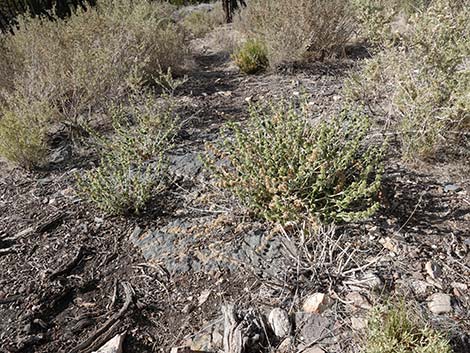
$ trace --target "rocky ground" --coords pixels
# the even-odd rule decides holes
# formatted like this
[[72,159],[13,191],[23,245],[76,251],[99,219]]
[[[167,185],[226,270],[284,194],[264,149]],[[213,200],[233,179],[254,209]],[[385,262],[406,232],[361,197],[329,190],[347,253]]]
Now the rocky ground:
[[312,106],[321,114],[328,114],[341,99],[343,77],[357,64],[358,58],[343,59],[338,62],[286,67],[278,72],[254,76],[240,75],[226,54],[212,50],[203,42],[195,42],[195,64],[188,81],[177,93],[180,111],[186,122],[171,156],[173,182],[165,194],[151,203],[143,215],[136,217],[106,217],[76,196],[73,188],[75,172],[90,165],[81,155],[63,156],[60,147],[54,154],[54,162],[46,171],[26,172],[0,163],[0,352],[92,352],[116,334],[124,333],[124,352],[214,352],[235,344],[237,334],[246,337],[246,352],[359,352],[368,311],[373,305],[389,298],[406,298],[429,323],[449,333],[456,352],[470,352],[470,165],[461,161],[405,165],[392,155],[387,164],[383,193],[384,208],[372,219],[365,222],[326,228],[313,238],[304,241],[296,235],[309,230],[276,228],[251,220],[230,197],[212,185],[198,156],[204,151],[204,143],[218,138],[221,125],[227,122],[245,120],[248,103],[288,95],[298,95],[303,88],[310,94]]

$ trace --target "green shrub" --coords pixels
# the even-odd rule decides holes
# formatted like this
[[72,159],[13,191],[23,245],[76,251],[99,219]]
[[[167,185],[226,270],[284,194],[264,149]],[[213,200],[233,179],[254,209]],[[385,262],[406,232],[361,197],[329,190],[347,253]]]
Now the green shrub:
[[416,314],[412,318],[411,314],[404,304],[394,305],[390,305],[383,307],[377,307],[373,311],[368,323],[367,330],[366,353],[451,353],[452,351],[448,342],[443,336],[434,330],[424,325],[416,319]]
[[470,9],[460,7],[448,0],[438,0],[429,6],[425,12],[413,15],[410,19],[410,29],[397,45],[389,47],[366,62],[364,69],[349,81],[347,87],[349,97],[372,105],[373,109],[383,106],[383,112],[392,118],[392,129],[398,129],[404,157],[408,159],[419,157],[431,157],[441,148],[447,149],[460,145],[460,141],[470,132],[470,68],[468,59],[470,55],[470,43],[467,39],[470,34]]
[[228,125],[234,134],[219,144],[208,146],[213,156],[206,162],[220,182],[221,186],[230,189],[256,215],[271,221],[295,221],[305,217],[317,222],[348,221],[369,217],[380,205],[374,200],[381,183],[383,146],[364,146],[369,127],[368,119],[363,115],[347,109],[337,116],[313,126],[309,120],[307,107],[304,103],[299,107],[291,103],[276,103],[272,103],[266,110],[259,107],[252,107],[250,117],[242,129],[240,124]]
[[94,136],[97,147],[101,156],[100,165],[96,168],[77,176],[77,187],[80,194],[93,203],[99,208],[111,214],[120,214],[130,212],[139,213],[150,199],[164,189],[167,166],[165,154],[170,148],[175,129],[175,119],[172,104],[159,109],[152,97],[133,97],[128,106],[112,107],[113,134],[109,137],[102,136],[95,132],[91,131]]
[[302,60],[306,58],[315,58],[340,52],[352,36],[354,19],[350,10],[350,5],[348,1],[340,0],[251,0],[246,8],[242,9],[239,16],[234,20],[234,27],[248,38],[256,38],[265,43],[267,50],[267,55],[270,65],[274,67],[282,63]]
[[28,169],[40,166],[44,163],[47,155],[48,149],[46,141],[47,135],[46,122],[51,119],[54,110],[45,102],[33,101],[32,103],[19,100],[12,104],[7,108],[0,106],[0,155],[9,161]]
[[243,72],[247,74],[255,74],[265,70],[269,64],[268,62],[266,48],[262,42],[258,40],[250,39],[243,44],[233,55],[233,58],[236,64],[240,69]]

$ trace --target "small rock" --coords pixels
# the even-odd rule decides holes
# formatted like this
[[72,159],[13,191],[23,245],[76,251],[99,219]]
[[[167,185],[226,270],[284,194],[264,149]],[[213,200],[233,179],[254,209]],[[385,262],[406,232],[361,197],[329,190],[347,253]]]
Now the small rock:
[[354,307],[368,310],[372,308],[371,304],[370,303],[367,298],[362,295],[358,292],[351,292],[347,294],[346,298]]
[[305,312],[312,313],[320,313],[324,311],[330,304],[330,300],[328,296],[324,293],[315,293],[311,295],[305,300],[305,301],[303,305],[303,309]]
[[458,186],[454,184],[446,184],[444,187],[444,191],[445,193],[452,192],[457,192],[462,190],[461,187]]
[[411,280],[409,283],[409,285],[411,289],[415,295],[425,295],[429,286],[430,285],[426,282],[421,280]]
[[442,268],[436,263],[432,261],[428,261],[425,265],[425,269],[427,273],[431,278],[435,280],[439,279],[442,275]]
[[204,351],[202,352],[210,351],[212,347],[211,343],[212,343],[211,333],[204,333],[194,338],[190,345],[190,349],[196,351]]
[[209,289],[210,290],[206,290],[202,291],[199,297],[198,301],[199,305],[201,305],[205,303],[209,297],[212,291]]
[[352,317],[351,320],[351,325],[353,329],[354,330],[359,331],[365,329],[367,326],[367,319],[360,317]]
[[100,217],[95,217],[94,220],[94,222],[98,224],[102,224],[104,222],[104,218]]
[[141,235],[142,231],[142,229],[138,226],[136,226],[133,231],[129,237],[130,240],[137,240],[140,235]]
[[315,313],[297,312],[294,317],[295,319],[295,326],[298,331],[300,339],[307,345],[313,342],[318,342],[324,337],[327,332],[331,332],[333,328],[333,324],[331,320],[325,317]]
[[213,330],[212,335],[212,346],[215,348],[222,348],[223,346],[223,329],[222,327],[222,332],[217,328]]
[[287,353],[293,351],[293,341],[292,337],[287,337],[280,343],[276,350],[276,353]]
[[94,353],[122,353],[122,344],[124,340],[125,333],[121,334],[119,334],[115,336],[97,351],[93,352]]
[[452,310],[451,303],[451,298],[449,295],[442,293],[435,293],[428,298],[429,302],[428,303],[428,307],[431,312],[435,314],[439,314],[446,313],[450,312]]
[[399,251],[398,244],[397,242],[389,237],[385,237],[387,238],[380,239],[379,241],[385,249],[386,249],[396,254],[398,254]]
[[275,308],[269,313],[268,321],[274,333],[277,337],[281,338],[285,337],[289,335],[291,330],[291,327],[288,315],[286,311],[280,308]]
[[187,314],[191,312],[194,308],[191,304],[187,304],[183,307],[182,312],[182,313]]

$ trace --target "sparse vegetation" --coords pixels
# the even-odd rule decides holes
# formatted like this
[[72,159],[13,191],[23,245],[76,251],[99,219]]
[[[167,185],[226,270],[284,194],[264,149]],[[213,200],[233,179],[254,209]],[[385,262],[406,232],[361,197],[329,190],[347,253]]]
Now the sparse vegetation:
[[209,11],[205,10],[194,11],[189,14],[185,16],[182,22],[183,26],[197,37],[203,37],[215,28],[223,24],[224,24],[224,15],[221,3],[220,1],[215,3],[213,9]]
[[462,139],[466,139],[470,130],[470,107],[469,103],[470,71],[468,59],[470,55],[470,45],[467,39],[470,34],[470,10],[457,6],[446,0],[434,1],[423,13],[417,13],[410,18],[410,28],[397,45],[388,47],[366,62],[365,66],[361,73],[354,77],[349,84],[350,98],[372,104],[374,110],[384,106],[382,112],[391,118],[391,127],[399,132],[403,155],[408,159],[419,157],[431,157],[440,149],[450,149],[461,144]]
[[417,315],[413,315],[407,307],[403,304],[394,305],[390,304],[382,307],[376,307],[369,320],[367,330],[367,340],[365,350],[366,353],[451,353],[452,351],[448,341],[439,333],[424,324],[417,319]]
[[[76,127],[93,112],[101,110],[106,103],[113,100],[117,101],[126,95],[135,84],[151,81],[160,71],[172,66],[175,72],[184,65],[187,49],[184,32],[168,18],[173,9],[170,5],[139,0],[131,2],[127,0],[111,1],[100,1],[96,8],[78,12],[65,21],[49,21],[37,18],[20,17],[19,22],[20,29],[13,35],[6,35],[2,43],[5,50],[0,55],[0,67],[9,66],[9,74],[0,76],[0,100],[4,106],[2,111],[7,112],[15,111],[16,102],[20,101],[35,105],[49,105],[50,109],[55,111],[54,119],[43,119],[41,131],[47,131],[49,125],[56,123],[65,123]],[[6,157],[13,155],[3,149],[2,155]],[[9,144],[7,148],[19,149],[22,147]],[[15,115],[9,114],[10,124]],[[0,112],[0,120],[4,119],[4,113]],[[19,126],[23,123],[19,122],[15,126]]]
[[250,39],[243,44],[233,55],[234,60],[237,65],[241,71],[247,74],[255,74],[265,70],[269,65],[267,57],[267,53],[265,45],[261,41],[254,39]]
[[[0,311],[0,346],[4,352],[99,352],[112,345],[119,351],[153,352],[160,348],[173,352],[242,352],[277,353],[320,351],[352,353],[445,353],[470,352],[469,244],[470,130],[470,0],[223,0],[139,0],[0,0],[0,27],[12,30],[0,34]],[[393,298],[406,296],[406,305],[384,300],[383,295]],[[43,8],[62,5],[64,12],[44,13]],[[30,16],[27,7],[39,6]],[[94,3],[85,11],[82,4]]]
[[366,116],[347,109],[337,116],[313,126],[309,120],[308,109],[304,103],[298,106],[292,103],[272,103],[266,110],[259,107],[252,107],[249,121],[242,127],[239,123],[228,125],[234,134],[218,146],[209,146],[211,152],[224,163],[218,164],[213,160],[208,163],[219,179],[221,186],[230,189],[253,213],[270,221],[295,221],[305,217],[315,222],[350,221],[368,217],[378,209],[379,205],[375,199],[381,185],[383,146],[364,146],[365,139],[369,129],[369,122]]
[[175,117],[170,99],[166,101],[165,107],[159,107],[150,96],[134,96],[126,106],[112,107],[111,111],[113,124],[113,132],[110,137],[103,136],[96,132],[92,131],[101,158],[99,166],[77,177],[77,185],[79,192],[98,207],[106,212],[113,214],[120,214],[130,212],[139,213],[150,199],[163,190],[166,176],[166,158],[165,153],[170,149],[175,129],[176,117]]
[[353,17],[350,10],[350,2],[339,0],[251,0],[246,8],[242,9],[239,17],[234,20],[235,28],[239,30],[248,38],[258,39],[266,45],[269,63],[273,67],[283,63],[306,59],[311,57],[318,58],[340,52],[351,38],[353,31]]

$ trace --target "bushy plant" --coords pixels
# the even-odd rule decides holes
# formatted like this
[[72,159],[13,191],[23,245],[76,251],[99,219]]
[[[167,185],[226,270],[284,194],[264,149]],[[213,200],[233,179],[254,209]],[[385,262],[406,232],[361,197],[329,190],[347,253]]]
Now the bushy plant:
[[254,39],[250,39],[241,45],[232,56],[236,64],[243,73],[250,74],[255,74],[265,70],[269,64],[267,57],[267,53],[265,45],[261,41]]
[[182,23],[183,26],[196,37],[200,38],[204,36],[215,28],[224,24],[224,15],[221,2],[219,1],[213,5],[214,7],[209,11],[205,9],[200,10],[191,12],[183,18]]
[[368,322],[365,353],[451,353],[452,351],[449,343],[443,336],[443,335],[424,325],[416,319],[416,314],[412,317],[409,309],[403,304],[394,305],[390,304],[385,306],[375,308]]
[[470,34],[469,10],[446,0],[436,0],[424,12],[413,15],[410,19],[410,29],[397,45],[385,49],[367,62],[362,72],[351,79],[347,85],[350,98],[372,104],[373,109],[382,106],[385,113],[396,123],[391,125],[394,129],[398,128],[404,157],[408,159],[432,156],[437,150],[457,145],[470,131],[470,67],[468,61],[470,54],[470,43],[467,39]]
[[[42,121],[45,130],[55,123],[78,126],[94,112],[100,112],[108,101],[117,101],[126,95],[135,85],[150,81],[162,71],[171,66],[175,72],[182,68],[188,51],[186,37],[183,30],[169,18],[173,10],[171,5],[158,2],[121,0],[113,1],[105,0],[99,2],[97,6],[86,11],[78,11],[65,20],[50,21],[45,19],[24,17],[19,18],[19,28],[14,35],[5,35],[0,42],[0,74],[0,102],[6,107],[6,111],[11,111],[18,100],[33,104],[46,102],[55,109],[54,120]],[[5,119],[0,112],[0,120]],[[10,113],[9,120],[14,117]]]
[[235,28],[244,34],[248,38],[257,38],[266,44],[269,63],[274,67],[281,63],[301,60],[307,57],[319,57],[335,53],[342,50],[351,37],[353,30],[353,18],[348,1],[338,0],[251,0],[246,8],[242,9],[239,17],[235,18],[234,23]]
[[295,221],[305,217],[315,222],[351,221],[368,217],[378,209],[379,205],[375,198],[381,185],[383,146],[364,146],[369,127],[368,117],[348,109],[326,121],[313,125],[309,120],[308,107],[304,104],[297,106],[291,102],[271,103],[268,108],[252,107],[249,120],[242,124],[230,124],[229,129],[233,134],[219,144],[208,146],[213,156],[207,160],[208,165],[220,182],[221,186],[229,189],[256,215],[271,221]]
[[0,107],[0,155],[9,161],[28,169],[40,166],[44,163],[48,151],[47,140],[47,121],[50,120],[54,112],[47,102],[34,101],[32,102],[24,101],[20,98],[13,103],[11,100],[8,107]]
[[114,107],[111,110],[113,125],[113,130],[111,136],[103,136],[91,130],[101,157],[99,166],[81,175],[77,175],[77,187],[80,193],[99,208],[111,214],[120,214],[130,212],[139,213],[150,199],[163,190],[166,176],[167,166],[165,153],[170,149],[175,129],[176,118],[173,111],[173,106],[166,101],[165,107],[159,107],[151,96],[135,97],[126,106]]

